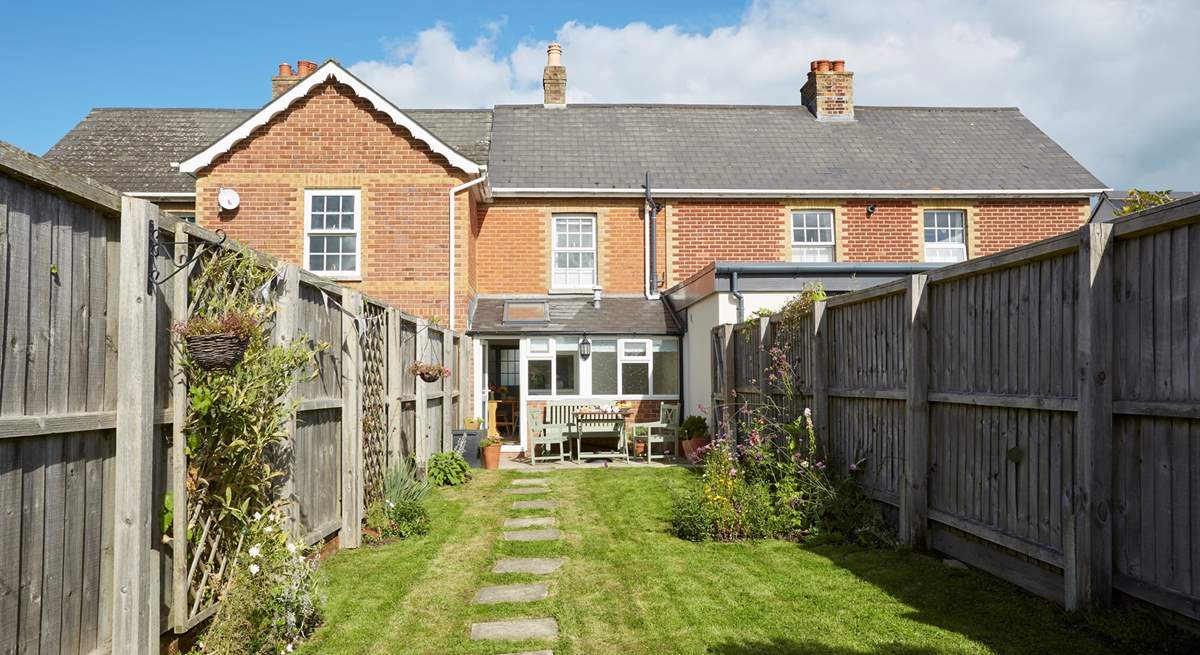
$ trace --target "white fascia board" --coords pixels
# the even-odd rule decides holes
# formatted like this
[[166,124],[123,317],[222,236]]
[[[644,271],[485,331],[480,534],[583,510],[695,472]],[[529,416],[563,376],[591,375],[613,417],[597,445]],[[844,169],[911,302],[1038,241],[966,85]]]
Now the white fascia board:
[[178,165],[180,171],[193,174],[211,163],[215,158],[231,149],[236,143],[247,137],[257,128],[267,123],[272,117],[288,108],[292,103],[306,95],[314,87],[331,79],[351,87],[355,94],[371,103],[375,109],[388,115],[394,123],[405,128],[417,139],[427,144],[432,151],[445,157],[452,166],[468,174],[477,174],[481,171],[479,165],[468,159],[440,140],[359,79],[331,59],[321,66],[314,72],[265,106],[255,114],[209,147]]
[[[682,198],[926,198],[1085,198],[1112,189],[1008,189],[982,190],[978,189],[958,190],[870,190],[848,189],[837,190],[793,189],[684,189],[654,188],[654,194],[659,197]],[[492,194],[498,198],[557,197],[644,197],[646,190],[639,188],[544,188],[522,187],[493,187]]]
[[131,197],[144,199],[153,198],[176,199],[187,199],[196,197],[194,192],[124,192],[123,194]]

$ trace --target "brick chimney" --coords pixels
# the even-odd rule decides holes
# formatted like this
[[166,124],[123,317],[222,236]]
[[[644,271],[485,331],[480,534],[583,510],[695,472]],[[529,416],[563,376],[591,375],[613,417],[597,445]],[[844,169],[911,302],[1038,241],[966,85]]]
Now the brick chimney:
[[311,61],[301,60],[297,62],[297,67],[294,71],[289,63],[281,63],[276,76],[272,77],[272,99],[279,97],[301,80],[317,70],[317,64]]
[[566,107],[566,90],[567,80],[566,69],[561,60],[562,48],[559,43],[550,43],[547,50],[547,66],[543,69],[544,107]]
[[845,62],[841,60],[816,60],[811,62],[807,81],[801,90],[802,102],[814,115],[819,121],[854,121],[853,73],[845,70]]

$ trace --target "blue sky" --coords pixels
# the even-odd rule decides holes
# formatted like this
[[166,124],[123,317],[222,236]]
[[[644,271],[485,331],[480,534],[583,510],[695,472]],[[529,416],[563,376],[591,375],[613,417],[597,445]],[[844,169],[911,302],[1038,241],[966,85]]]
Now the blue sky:
[[0,139],[41,154],[93,107],[256,107],[268,100],[270,76],[281,61],[338,59],[402,107],[466,107],[537,100],[546,42],[561,40],[568,69],[570,102],[628,101],[796,103],[810,59],[844,59],[856,75],[856,101],[863,105],[1015,105],[1108,185],[1200,190],[1200,90],[1193,84],[1200,43],[1190,31],[1200,20],[1200,3],[1184,0],[928,0],[917,2],[855,2],[851,0],[758,0],[749,3],[624,1],[531,3],[271,2],[174,2],[147,3],[11,3],[4,8],[7,92],[0,102]]

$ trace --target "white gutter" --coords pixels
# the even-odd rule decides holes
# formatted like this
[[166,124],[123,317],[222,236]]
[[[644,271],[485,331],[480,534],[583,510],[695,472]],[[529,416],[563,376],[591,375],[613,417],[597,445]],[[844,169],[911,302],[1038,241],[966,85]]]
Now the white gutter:
[[453,331],[455,327],[455,300],[456,282],[455,259],[456,195],[460,192],[471,188],[483,182],[487,179],[486,171],[482,176],[451,188],[448,195],[449,207],[449,294],[448,329]]
[[[899,190],[827,189],[741,189],[655,188],[655,194],[661,197],[680,198],[820,198],[952,198],[1075,198],[1086,197],[1112,190],[1107,188],[1087,189],[968,189]],[[540,187],[492,187],[492,196],[507,198],[538,197],[642,197],[646,194],[643,188],[596,188]]]

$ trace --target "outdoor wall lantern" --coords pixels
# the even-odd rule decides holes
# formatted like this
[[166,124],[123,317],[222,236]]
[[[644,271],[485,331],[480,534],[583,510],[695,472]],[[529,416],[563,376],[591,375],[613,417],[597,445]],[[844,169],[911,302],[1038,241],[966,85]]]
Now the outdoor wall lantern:
[[587,360],[590,356],[592,351],[592,346],[591,342],[585,334],[580,341],[579,346],[579,350],[580,356],[583,360]]
[[866,207],[867,218],[871,217],[875,212],[877,208],[875,204],[871,204]]

